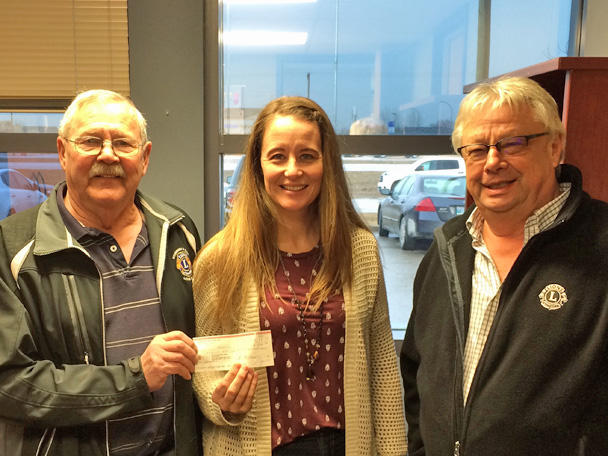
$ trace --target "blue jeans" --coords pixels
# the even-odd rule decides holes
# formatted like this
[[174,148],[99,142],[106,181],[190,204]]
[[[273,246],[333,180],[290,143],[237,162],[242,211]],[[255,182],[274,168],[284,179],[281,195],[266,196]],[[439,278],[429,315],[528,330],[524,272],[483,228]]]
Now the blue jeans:
[[303,455],[308,456],[345,456],[345,434],[343,430],[332,428],[324,428],[309,434],[298,438],[288,444],[277,447],[273,452],[273,456],[299,456]]

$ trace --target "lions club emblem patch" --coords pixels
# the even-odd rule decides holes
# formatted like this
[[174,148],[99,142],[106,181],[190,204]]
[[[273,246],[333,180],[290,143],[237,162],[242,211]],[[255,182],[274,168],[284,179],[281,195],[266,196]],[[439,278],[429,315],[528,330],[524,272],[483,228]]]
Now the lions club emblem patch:
[[541,305],[549,310],[556,310],[561,308],[568,300],[565,290],[561,285],[555,284],[551,284],[546,286],[539,295]]
[[191,281],[193,273],[192,268],[192,264],[187,251],[183,248],[179,248],[173,253],[172,258],[175,262],[176,267],[180,272],[185,280]]

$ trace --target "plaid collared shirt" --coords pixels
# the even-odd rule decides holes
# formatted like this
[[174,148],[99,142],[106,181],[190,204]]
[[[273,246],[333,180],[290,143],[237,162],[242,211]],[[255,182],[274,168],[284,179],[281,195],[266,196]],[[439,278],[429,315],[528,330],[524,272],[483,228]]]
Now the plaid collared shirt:
[[[498,271],[483,239],[482,232],[484,220],[477,208],[471,213],[465,225],[472,237],[472,247],[476,250],[472,282],[472,293],[469,325],[465,348],[464,359],[463,391],[465,405],[467,400],[474,375],[497,310],[502,288],[502,284]],[[550,202],[536,211],[527,219],[524,229],[523,247],[533,236],[545,230],[553,223],[564,204],[570,192],[570,183],[563,183],[559,185],[560,195]]]

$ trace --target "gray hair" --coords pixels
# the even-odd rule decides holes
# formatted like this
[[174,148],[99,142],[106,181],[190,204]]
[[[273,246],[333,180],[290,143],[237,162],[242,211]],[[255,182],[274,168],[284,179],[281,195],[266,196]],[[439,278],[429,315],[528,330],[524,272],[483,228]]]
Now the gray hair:
[[452,143],[454,150],[462,145],[463,130],[473,117],[474,113],[484,108],[497,109],[505,105],[516,111],[526,107],[530,108],[535,119],[543,124],[547,132],[558,135],[565,139],[565,130],[559,116],[557,104],[551,95],[534,80],[523,77],[502,77],[496,80],[485,82],[478,85],[462,100],[456,120],[452,136]]
[[59,130],[59,136],[66,137],[70,134],[71,126],[74,117],[79,110],[89,105],[100,102],[117,103],[126,103],[132,110],[133,114],[136,118],[139,126],[142,144],[148,142],[147,131],[147,122],[141,113],[130,99],[116,92],[100,89],[96,89],[79,93],[70,104],[65,113],[60,123]]

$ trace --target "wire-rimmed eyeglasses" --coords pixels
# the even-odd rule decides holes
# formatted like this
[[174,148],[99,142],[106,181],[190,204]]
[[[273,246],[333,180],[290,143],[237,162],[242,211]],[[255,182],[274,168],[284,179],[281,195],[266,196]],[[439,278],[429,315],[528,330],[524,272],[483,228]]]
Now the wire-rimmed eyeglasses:
[[73,143],[77,152],[83,155],[97,155],[101,152],[104,145],[107,142],[111,143],[111,146],[115,154],[122,157],[131,157],[135,155],[139,152],[139,148],[144,145],[137,142],[137,140],[128,138],[117,138],[110,140],[104,140],[98,137],[90,136],[84,136],[73,139],[63,138],[72,143]]
[[485,161],[490,148],[495,146],[498,151],[510,156],[516,155],[522,153],[527,147],[530,140],[539,137],[549,134],[548,132],[543,132],[535,134],[518,136],[514,136],[502,139],[494,144],[473,144],[467,145],[457,148],[457,150],[464,159],[472,162]]

